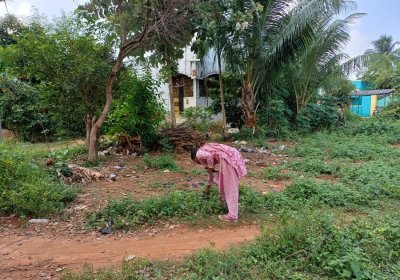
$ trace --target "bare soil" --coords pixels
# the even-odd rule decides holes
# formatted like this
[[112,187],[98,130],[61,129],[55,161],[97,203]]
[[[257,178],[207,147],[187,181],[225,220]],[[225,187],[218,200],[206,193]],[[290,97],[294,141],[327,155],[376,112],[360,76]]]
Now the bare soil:
[[[74,202],[70,204],[61,216],[49,217],[49,224],[31,224],[27,219],[21,220],[14,216],[0,217],[0,279],[58,279],[66,270],[80,271],[86,264],[95,268],[112,267],[119,267],[124,258],[131,256],[162,260],[166,259],[179,260],[202,248],[210,248],[223,249],[239,243],[254,239],[260,233],[256,222],[240,221],[236,224],[227,224],[218,221],[216,217],[209,217],[218,226],[208,226],[197,228],[182,224],[160,224],[151,227],[145,226],[136,231],[124,232],[115,232],[109,235],[102,235],[95,229],[87,229],[84,224],[85,216],[88,212],[98,211],[106,206],[109,199],[120,199],[127,196],[140,199],[162,195],[173,189],[195,189],[200,192],[199,182],[206,179],[207,175],[199,166],[192,162],[187,154],[174,155],[180,168],[178,172],[148,169],[144,167],[142,157],[108,155],[97,169],[105,172],[118,174],[117,181],[112,181],[107,179],[91,183],[83,187],[83,191]],[[242,179],[240,183],[251,186],[263,193],[271,191],[283,191],[288,181],[267,181],[262,179],[260,173],[263,166],[280,164],[287,159],[282,155],[259,155],[255,153],[243,153],[249,173],[253,175]]]

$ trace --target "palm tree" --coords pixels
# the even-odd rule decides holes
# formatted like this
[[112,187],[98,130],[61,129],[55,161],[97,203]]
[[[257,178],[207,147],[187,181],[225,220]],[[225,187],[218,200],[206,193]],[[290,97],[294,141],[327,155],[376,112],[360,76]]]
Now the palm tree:
[[231,16],[237,19],[237,27],[233,36],[233,42],[231,47],[228,51],[228,63],[232,71],[239,74],[242,80],[241,93],[241,104],[245,117],[246,125],[255,131],[256,123],[256,112],[259,105],[257,95],[268,93],[271,89],[275,78],[279,76],[278,72],[282,69],[282,65],[292,59],[314,39],[318,33],[317,27],[326,22],[345,8],[356,5],[353,1],[341,0],[266,0],[257,2],[249,0],[233,0]]
[[394,82],[393,78],[397,67],[397,64],[400,59],[400,49],[395,49],[395,45],[400,44],[400,42],[393,42],[392,36],[386,35],[381,35],[379,39],[372,42],[375,48],[370,49],[365,52],[365,56],[368,57],[365,64],[365,70],[362,78],[367,81],[371,82],[375,87],[380,88],[391,88],[394,86]]
[[317,93],[323,82],[331,75],[338,75],[342,76],[341,66],[341,62],[349,59],[347,54],[342,53],[343,48],[350,38],[348,31],[348,25],[363,14],[355,13],[344,19],[337,19],[333,21],[328,19],[325,23],[320,26],[316,36],[304,52],[300,53],[296,60],[290,63],[289,70],[286,74],[292,91],[295,96],[296,104],[296,114],[298,114]]
[[381,35],[379,39],[372,42],[374,48],[375,49],[371,50],[366,51],[382,54],[389,54],[393,52],[395,48],[396,44],[400,44],[400,42],[393,42],[393,37],[385,34],[383,35]]

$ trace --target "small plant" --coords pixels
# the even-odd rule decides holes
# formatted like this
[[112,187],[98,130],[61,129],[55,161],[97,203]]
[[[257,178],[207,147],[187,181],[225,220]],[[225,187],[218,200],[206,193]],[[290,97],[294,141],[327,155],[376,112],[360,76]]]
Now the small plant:
[[170,154],[161,155],[157,157],[153,157],[148,154],[145,154],[143,158],[144,162],[147,167],[156,169],[160,170],[167,169],[171,171],[172,170],[178,170],[178,166],[175,161],[172,155]]
[[81,165],[84,167],[90,168],[99,166],[101,163],[101,161],[99,160],[92,161],[84,160],[83,164]]
[[72,176],[72,172],[70,168],[68,166],[67,161],[69,157],[69,152],[68,148],[63,150],[50,152],[49,157],[53,159],[54,161],[54,166],[57,172],[61,174],[66,177],[70,177]]
[[187,108],[184,112],[184,118],[186,119],[186,123],[190,129],[191,128],[196,129],[202,132],[208,132],[210,129],[212,125],[211,121],[212,119],[212,115],[211,111],[206,108],[194,107],[189,107],[191,108]]
[[171,153],[173,152],[174,148],[173,144],[171,143],[171,139],[167,137],[165,137],[159,140],[159,144],[161,145],[164,152]]

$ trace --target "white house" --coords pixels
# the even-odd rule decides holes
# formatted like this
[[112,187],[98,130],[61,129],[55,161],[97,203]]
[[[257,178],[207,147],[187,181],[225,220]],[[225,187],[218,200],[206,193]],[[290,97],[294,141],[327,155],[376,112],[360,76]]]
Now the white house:
[[[182,114],[184,110],[190,107],[207,107],[210,102],[205,84],[205,78],[214,75],[218,75],[218,65],[214,51],[209,51],[207,55],[200,59],[198,59],[194,53],[190,50],[190,46],[187,46],[184,50],[183,58],[178,61],[178,74],[173,78],[174,105],[177,122],[182,122]],[[169,83],[165,83],[160,86],[160,92],[162,93],[162,97],[165,103],[165,108],[170,112]],[[160,79],[160,69],[158,68],[153,69],[153,77],[156,79]]]

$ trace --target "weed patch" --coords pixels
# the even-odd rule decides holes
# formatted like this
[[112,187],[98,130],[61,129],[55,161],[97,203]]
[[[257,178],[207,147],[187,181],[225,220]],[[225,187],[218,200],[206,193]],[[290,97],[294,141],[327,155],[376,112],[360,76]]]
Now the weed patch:
[[60,211],[64,206],[66,202],[71,201],[76,198],[76,190],[72,187],[61,184],[59,181],[27,157],[21,147],[15,144],[4,143],[0,145],[0,213],[5,214],[14,213],[21,216],[31,215],[40,216],[50,213]]
[[147,167],[156,169],[161,170],[165,169],[172,170],[177,170],[179,169],[172,155],[170,154],[161,155],[157,157],[153,157],[148,154],[145,154],[143,158],[144,162]]

